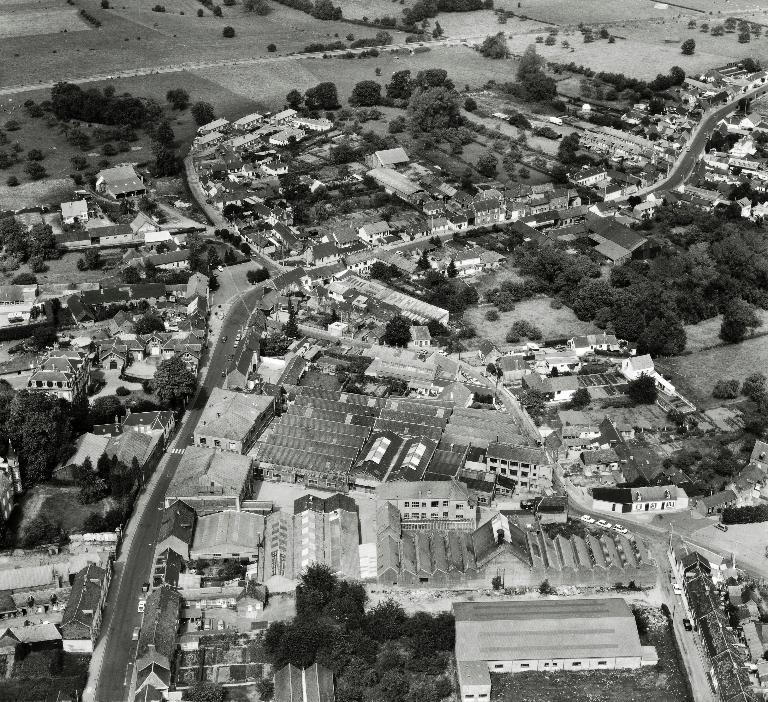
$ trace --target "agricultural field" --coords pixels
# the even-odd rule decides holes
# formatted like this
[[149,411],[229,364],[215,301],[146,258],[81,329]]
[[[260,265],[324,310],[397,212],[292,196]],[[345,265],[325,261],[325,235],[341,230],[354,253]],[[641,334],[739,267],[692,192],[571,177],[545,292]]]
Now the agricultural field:
[[60,202],[71,196],[74,182],[69,178],[46,179],[41,181],[27,182],[15,187],[7,187],[4,177],[0,181],[0,199],[3,209],[17,210],[30,207],[37,206],[42,202]]
[[577,8],[570,2],[563,0],[498,0],[493,7],[511,11],[518,15],[522,15],[541,22],[559,25],[574,25],[580,22],[588,24],[619,21],[630,18],[642,20],[680,12],[679,8],[659,9],[654,2],[638,2],[628,3],[624,0],[580,0]]
[[711,397],[712,388],[717,380],[722,378],[742,380],[749,375],[768,367],[768,343],[765,337],[758,337],[733,345],[726,345],[681,356],[661,359],[655,362],[658,370],[669,377],[682,393],[698,403],[706,407],[722,403],[719,401],[713,401]]
[[4,3],[0,4],[0,38],[21,37],[85,31],[93,28],[80,17],[76,8],[65,4],[64,0],[57,0],[53,3],[58,7],[49,7],[50,0],[37,0],[36,2]]
[[[129,75],[138,68],[150,73],[156,67],[176,67],[180,70],[189,67],[234,60],[272,58],[301,50],[312,41],[332,41],[351,32],[360,37],[374,36],[377,30],[352,26],[343,22],[321,22],[301,12],[274,3],[269,16],[263,17],[245,13],[241,4],[223,8],[223,18],[215,17],[206,10],[202,19],[196,14],[201,5],[193,0],[183,0],[185,9],[174,9],[164,13],[152,12],[153,3],[148,1],[123,5],[117,0],[113,3],[113,9],[103,10],[98,0],[81,0],[78,4],[103,24],[100,28],[88,31],[47,34],[44,43],[19,36],[9,37],[0,44],[0,63],[4,69],[0,75],[0,87],[82,78],[94,75]],[[222,38],[222,28],[228,25],[236,27],[236,37],[229,39]],[[277,45],[277,53],[269,53],[266,49],[271,42]],[[402,33],[391,31],[398,41],[404,40]]]
[[[385,50],[378,58],[355,59],[337,59],[307,58],[239,66],[235,69],[223,67],[196,70],[194,74],[216,83],[232,92],[252,99],[273,109],[283,106],[285,95],[292,89],[305,90],[323,81],[336,82],[340,99],[345,100],[357,82],[367,79],[377,80],[384,85],[395,71],[408,69],[415,73],[421,70],[436,67],[445,67],[459,90],[468,85],[473,88],[482,85],[488,80],[505,81],[513,78],[516,65],[515,61],[488,61],[470,48],[437,46],[426,52],[409,55],[403,52],[394,54]],[[374,70],[378,67],[383,75],[377,78]]]
[[[750,55],[765,62],[768,57],[768,39],[764,36],[752,40],[747,48],[738,42],[735,34],[727,34],[719,38],[687,27],[690,18],[704,21],[701,15],[689,13],[684,16],[671,15],[671,6],[669,19],[649,19],[643,22],[629,21],[610,23],[605,26],[618,38],[614,44],[599,39],[585,45],[581,33],[573,29],[560,31],[555,46],[537,45],[537,51],[548,61],[582,64],[598,71],[618,72],[644,79],[651,79],[659,73],[667,73],[672,65],[677,65],[692,74]],[[513,35],[507,41],[510,51],[519,55],[530,42],[531,36]],[[696,50],[693,56],[681,55],[680,45],[687,37],[696,40]],[[568,47],[561,46],[563,41],[568,41]]]
[[578,320],[570,308],[564,306],[559,309],[550,308],[551,298],[541,297],[517,303],[511,312],[499,313],[499,320],[490,324],[485,318],[485,312],[492,307],[488,305],[471,307],[464,314],[464,320],[474,325],[480,337],[487,338],[497,345],[503,347],[507,345],[505,338],[507,332],[515,321],[521,320],[530,322],[539,327],[543,334],[544,339],[564,338],[591,333],[597,333],[601,331],[591,323]]

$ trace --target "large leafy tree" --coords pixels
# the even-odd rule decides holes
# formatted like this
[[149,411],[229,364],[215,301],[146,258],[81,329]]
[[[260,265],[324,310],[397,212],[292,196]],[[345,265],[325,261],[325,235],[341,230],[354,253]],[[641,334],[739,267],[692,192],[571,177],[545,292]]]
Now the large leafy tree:
[[60,449],[68,443],[71,437],[71,407],[68,402],[46,393],[23,390],[17,393],[11,401],[7,427],[12,442],[18,453],[24,484],[30,485],[49,479],[53,468],[58,462]]
[[757,315],[753,306],[738,297],[729,301],[725,307],[720,332],[720,336],[725,342],[736,343],[742,341],[752,330],[761,325],[761,320]]
[[418,72],[415,82],[415,86],[408,105],[411,130],[417,133],[422,132],[428,132],[460,126],[463,122],[460,114],[461,100],[452,82],[447,77],[447,72],[442,69],[430,69]]
[[387,322],[383,338],[384,343],[390,346],[402,347],[406,347],[412,338],[410,327],[411,327],[410,321],[402,315],[395,315]]
[[336,84],[332,82],[323,82],[305,92],[305,105],[308,110],[331,110],[338,109],[339,103]]
[[195,376],[186,366],[180,356],[176,355],[159,364],[152,381],[152,386],[163,406],[179,406],[181,402],[190,397],[195,391],[197,380]]

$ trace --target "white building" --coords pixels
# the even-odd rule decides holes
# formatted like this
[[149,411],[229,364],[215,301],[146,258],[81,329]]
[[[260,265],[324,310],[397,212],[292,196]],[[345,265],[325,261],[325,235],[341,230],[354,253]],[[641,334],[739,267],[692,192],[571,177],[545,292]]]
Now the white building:
[[88,208],[86,200],[76,200],[78,201],[65,202],[61,203],[61,214],[63,223],[70,225],[77,223],[84,223],[88,221]]

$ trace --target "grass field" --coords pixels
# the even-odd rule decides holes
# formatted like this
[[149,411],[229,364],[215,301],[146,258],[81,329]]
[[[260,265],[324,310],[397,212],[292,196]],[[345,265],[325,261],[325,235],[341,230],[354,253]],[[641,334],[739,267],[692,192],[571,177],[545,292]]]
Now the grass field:
[[684,394],[688,393],[695,400],[705,406],[712,405],[711,391],[716,381],[722,378],[743,380],[749,375],[758,371],[764,372],[768,364],[768,339],[763,336],[732,345],[727,345],[678,357],[659,359],[656,363],[658,369],[665,374],[669,374],[673,382]]
[[[74,7],[67,6],[63,0],[58,0],[52,3],[48,0],[38,0],[38,2],[15,3],[10,5],[0,4],[0,37],[22,37],[53,34],[64,32],[77,32],[92,29],[91,25],[82,20]],[[50,7],[51,4],[59,6]]]
[[[502,81],[512,79],[517,64],[513,61],[488,61],[471,49],[464,47],[446,47],[438,46],[427,52],[411,55],[395,55],[385,51],[378,58],[355,59],[348,60],[340,59],[305,58],[297,60],[237,67],[233,69],[225,67],[197,70],[195,74],[214,82],[234,93],[247,97],[274,108],[284,105],[284,96],[293,88],[303,91],[323,81],[332,81],[336,83],[340,99],[345,102],[356,82],[367,79],[376,80],[383,84],[388,82],[393,72],[408,69],[414,73],[427,68],[444,67],[460,90],[466,85],[476,87],[491,79]],[[378,66],[383,74],[378,78],[374,72]]]
[[[116,0],[111,10],[102,10],[98,0],[81,0],[77,3],[102,22],[102,27],[93,31],[50,34],[44,42],[30,41],[28,37],[9,37],[0,44],[0,86],[30,84],[121,72],[156,66],[178,66],[180,70],[191,64],[273,56],[302,50],[309,42],[332,41],[351,32],[360,37],[374,37],[376,30],[353,26],[343,22],[319,22],[307,14],[272,3],[273,12],[265,18],[245,13],[241,4],[223,8],[223,17],[217,18],[206,10],[203,19],[195,15],[201,5],[193,0],[180,0],[182,7],[176,6],[164,14],[150,11],[154,3],[148,0],[123,4]],[[222,38],[222,28],[228,25],[236,27],[237,35],[232,39]],[[277,54],[270,54],[266,48],[272,42],[278,46]],[[392,31],[393,36],[402,42],[403,34]]]
[[479,338],[487,338],[498,345],[506,345],[505,335],[514,321],[523,320],[531,322],[540,328],[545,339],[569,337],[576,335],[600,332],[592,323],[579,321],[567,306],[555,311],[550,306],[550,298],[537,298],[518,303],[513,311],[500,314],[499,321],[491,323],[485,319],[485,313],[491,306],[473,307],[464,312],[464,320],[473,324],[477,328]]
[[680,12],[679,8],[659,9],[651,2],[638,2],[628,3],[624,0],[580,0],[577,7],[571,2],[564,0],[499,0],[493,5],[497,8],[509,10],[518,15],[524,15],[539,21],[561,25],[574,25],[581,21],[587,24],[618,21],[626,19],[645,19]]
[[[711,319],[703,321],[695,325],[686,325],[685,329],[687,336],[687,341],[686,350],[693,352],[712,347],[723,343],[719,336],[719,333],[723,317],[719,315]],[[762,327],[758,328],[758,332],[768,330],[768,310],[757,309],[756,311],[762,322]]]

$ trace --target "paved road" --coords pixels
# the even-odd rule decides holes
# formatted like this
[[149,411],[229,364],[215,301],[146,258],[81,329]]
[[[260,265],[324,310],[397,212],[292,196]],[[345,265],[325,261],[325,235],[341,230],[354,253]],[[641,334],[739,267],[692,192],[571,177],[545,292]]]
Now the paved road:
[[693,137],[675,164],[666,178],[642,190],[639,194],[646,194],[663,190],[670,190],[678,187],[685,182],[690,175],[699,157],[703,154],[705,145],[717,122],[735,111],[738,106],[738,102],[746,98],[755,97],[768,91],[768,86],[763,85],[716,109],[706,116],[696,129]]
[[[132,640],[132,629],[141,623],[137,605],[142,583],[148,581],[153,559],[155,542],[159,528],[163,498],[180,460],[180,454],[170,453],[161,465],[162,473],[144,511],[134,517],[138,521],[134,538],[126,557],[117,564],[107,603],[102,630],[105,637],[104,661],[97,681],[90,681],[96,688],[95,701],[100,702],[122,702],[128,693],[131,677],[131,668],[136,644]],[[181,447],[190,445],[191,438],[211,390],[222,383],[221,374],[233,345],[237,330],[246,323],[259,298],[256,288],[250,288],[233,302],[220,330],[221,334],[229,336],[227,342],[217,341],[212,353],[204,383],[185,416],[172,446]],[[212,341],[218,338],[214,335]]]

